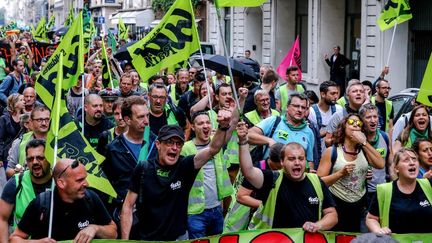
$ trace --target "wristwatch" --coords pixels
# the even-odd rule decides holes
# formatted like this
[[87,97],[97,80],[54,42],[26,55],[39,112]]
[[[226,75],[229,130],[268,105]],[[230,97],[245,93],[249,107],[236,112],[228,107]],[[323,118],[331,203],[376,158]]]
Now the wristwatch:
[[366,146],[367,145],[367,141],[363,141],[365,142],[361,143],[362,146]]

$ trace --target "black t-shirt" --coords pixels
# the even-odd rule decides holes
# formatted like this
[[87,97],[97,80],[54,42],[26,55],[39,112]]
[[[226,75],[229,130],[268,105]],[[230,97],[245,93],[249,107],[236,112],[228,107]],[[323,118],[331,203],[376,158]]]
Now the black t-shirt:
[[[88,141],[91,146],[96,149],[100,135],[105,131],[110,129],[110,128],[114,127],[114,124],[109,120],[105,117],[101,118],[101,122],[94,126],[91,125],[87,123],[85,119],[84,120],[85,124],[84,131],[84,135],[85,137]],[[81,122],[81,117],[78,117],[77,120],[80,124]]]
[[[289,228],[302,227],[305,222],[309,221],[314,222],[318,221],[318,209],[319,211],[318,197],[310,180],[306,178],[303,180],[298,182],[289,180],[285,175],[281,183],[276,201],[273,223],[273,228]],[[263,170],[264,180],[263,185],[261,189],[256,190],[256,198],[260,200],[265,204],[271,189],[274,188],[274,184],[279,175],[279,171]],[[320,180],[324,198],[322,205],[323,210],[330,207],[335,207],[335,204],[326,185]],[[253,189],[246,184],[246,188]]]
[[[432,207],[422,190],[418,182],[415,189],[411,194],[406,194],[400,191],[397,185],[396,181],[393,181],[392,196],[389,215],[389,227],[393,233],[431,233],[430,219],[432,218]],[[379,208],[376,193],[369,207],[369,213],[379,217]],[[432,179],[428,180],[432,183]]]
[[[4,201],[11,205],[15,205],[16,199],[16,193],[17,188],[15,177],[11,177],[8,181],[3,190],[1,197]],[[38,184],[32,183],[34,192],[35,192],[35,196],[45,191],[50,188],[52,182],[50,180],[43,184]],[[14,175],[19,177],[19,174]]]
[[196,104],[199,100],[199,98],[192,90],[188,91],[180,97],[180,99],[178,103],[178,107],[181,108],[184,112],[186,116],[189,121],[191,120],[190,110],[192,106]]
[[[138,199],[136,203],[137,213],[139,220],[139,225],[141,240],[149,240],[162,241],[175,240],[186,232],[187,228],[187,210],[189,193],[199,170],[194,168],[194,156],[183,157],[181,156],[175,165],[168,167],[162,167],[157,161],[151,160],[144,166],[141,163],[135,169],[132,176],[130,190],[138,194]],[[146,172],[143,174],[144,167]],[[139,201],[142,197],[142,202]]]
[[[57,190],[55,190],[54,197],[54,209],[52,234],[52,238],[58,241],[61,240],[70,240],[75,238],[79,231],[90,224],[103,225],[107,225],[111,222],[111,218],[98,196],[90,190],[86,190],[85,197],[76,201],[73,203],[66,203],[61,200],[58,194]],[[32,239],[39,239],[47,237],[49,224],[49,207],[50,203],[45,204],[48,209],[43,213],[45,207],[41,205],[42,197],[45,197],[45,200],[51,200],[46,196],[51,192],[45,192],[38,195],[38,197],[29,204],[18,226],[19,229],[31,236]]]
[[[385,131],[386,112],[386,107],[385,102],[381,102],[375,101],[375,105],[376,105],[379,111],[379,121],[380,129],[383,131]],[[394,117],[394,110],[392,105],[392,109],[390,113],[390,119],[393,119]]]
[[167,119],[166,112],[163,112],[163,113],[161,116],[157,117],[153,115],[150,112],[149,117],[149,121],[150,129],[154,134],[158,134],[160,129],[165,125],[167,125]]

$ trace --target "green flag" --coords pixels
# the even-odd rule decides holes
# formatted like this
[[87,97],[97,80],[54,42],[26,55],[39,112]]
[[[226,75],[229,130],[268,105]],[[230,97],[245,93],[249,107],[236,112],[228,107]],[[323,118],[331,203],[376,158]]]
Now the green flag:
[[83,25],[84,43],[85,51],[88,52],[91,42],[92,38],[94,37],[96,33],[96,29],[95,28],[94,23],[91,17],[91,13],[88,9],[87,6],[85,6],[83,12]]
[[55,16],[56,15],[52,14],[47,25],[46,24],[46,29],[49,30],[53,28],[55,24]]
[[115,37],[113,33],[108,29],[108,43],[107,43],[109,47],[111,47],[113,53],[115,53],[117,50],[117,42]]
[[129,27],[126,28],[126,27],[120,15],[118,22],[118,36],[120,40],[127,40],[128,38]]
[[33,38],[40,42],[47,42],[48,40],[47,35],[46,22],[45,17],[42,17],[39,22],[36,28],[36,29],[33,34]]
[[113,86],[113,82],[109,64],[109,58],[106,51],[105,45],[105,41],[102,40],[101,42],[102,46],[102,82],[104,87],[108,87],[114,88]]
[[74,11],[72,5],[71,5],[69,9],[69,13],[64,23],[65,28],[66,27],[69,27],[72,23],[74,20]]
[[[54,134],[58,133],[58,158],[67,158],[76,159],[85,165],[88,173],[87,179],[91,187],[115,197],[116,193],[101,169],[99,165],[103,162],[104,157],[97,153],[79,131],[76,124],[68,111],[64,97],[69,88],[76,84],[77,80],[84,70],[84,54],[82,12],[80,13],[75,20],[53,54],[49,59],[45,67],[36,79],[35,87],[36,91],[44,104],[51,110],[52,122],[50,129],[55,129],[58,125],[58,131],[51,130],[47,136],[45,154],[50,163],[53,163],[54,153]],[[61,100],[56,102],[57,97],[56,92],[56,86],[61,88]],[[62,58],[63,65],[59,64]],[[59,68],[62,69],[59,76]],[[59,101],[60,105],[55,106]]]
[[386,30],[392,27],[396,24],[399,24],[404,22],[407,21],[412,18],[411,8],[410,8],[408,0],[388,0],[387,4],[384,7],[377,21],[377,23],[381,30],[382,31]]
[[216,7],[220,8],[221,7],[255,7],[260,6],[265,2],[268,0],[215,0],[215,3]]
[[180,62],[188,59],[190,55],[199,50],[200,46],[193,8],[190,0],[176,0],[165,15],[159,24],[148,34],[141,40],[127,48],[132,60],[132,63],[138,72],[142,80],[147,80],[153,75],[157,73],[162,69],[173,66]]
[[423,104],[430,107],[432,106],[432,54],[431,54],[422,82],[420,88],[417,98],[417,102],[418,101]]

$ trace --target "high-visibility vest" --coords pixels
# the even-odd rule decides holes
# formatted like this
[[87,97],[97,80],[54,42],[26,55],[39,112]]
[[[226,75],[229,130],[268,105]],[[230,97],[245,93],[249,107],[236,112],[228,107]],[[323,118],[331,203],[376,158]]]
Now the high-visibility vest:
[[[30,172],[31,171],[27,170],[23,172],[21,183],[20,180],[19,182],[21,174],[16,174],[14,175],[16,184],[16,190],[20,190],[19,191],[16,195],[14,214],[14,218],[13,227],[15,229],[22,217],[26,209],[29,204],[36,196],[33,187],[30,175]],[[21,184],[21,188],[19,188],[20,183]]]
[[[390,117],[392,108],[392,101],[391,101],[387,99],[383,100],[385,101],[386,114],[385,115],[385,131],[388,132],[389,128]],[[376,96],[372,96],[371,99],[371,103],[375,105],[376,103]]]
[[[223,152],[223,157],[224,161],[227,161],[231,164],[239,164],[239,156],[238,152],[239,150],[238,139],[237,130],[233,131],[230,139],[227,143],[226,148]],[[210,110],[209,113],[211,123],[213,128],[217,129],[218,128],[218,124],[216,120],[217,118],[217,114],[214,110]]]
[[[256,125],[263,120],[259,114],[258,114],[257,110],[252,110],[254,111],[247,112],[245,115],[248,119],[253,125]],[[277,110],[271,109],[271,115],[274,116],[279,116],[280,114]]]
[[[229,175],[227,169],[227,164],[222,159],[222,153],[220,152],[214,156],[214,165],[216,180],[217,191],[219,200],[222,200],[226,197],[230,196],[234,190],[232,185],[230,181]],[[205,208],[204,175],[203,169],[201,168],[197,175],[193,185],[189,194],[188,214],[191,215],[199,214],[203,212]],[[191,140],[186,142],[182,148],[181,155],[185,156],[197,154],[197,149],[195,144]]]
[[[287,104],[289,98],[288,93],[288,88],[287,84],[285,84],[279,87],[279,89],[281,98],[280,102],[281,106],[281,113],[284,114],[286,110]],[[302,85],[298,84],[296,86],[296,92],[300,93],[304,93],[305,90],[304,89]]]
[[[169,95],[171,98],[173,103],[177,106],[179,101],[176,97],[176,84],[171,84],[169,89],[170,89]],[[190,91],[194,89],[193,88],[192,86],[188,86],[188,90],[186,91]]]
[[[381,227],[389,227],[389,218],[393,186],[393,182],[384,183],[377,186],[377,197],[379,212],[379,218]],[[430,183],[428,179],[416,179],[430,204],[432,205],[432,188]]]
[[33,132],[31,131],[24,134],[19,145],[19,158],[18,163],[22,166],[24,167],[25,164],[26,152],[25,150],[27,143],[33,139]]
[[345,106],[348,102],[346,96],[343,96],[339,98],[336,102],[338,104],[342,107],[344,108]]
[[[284,176],[283,174],[283,170],[279,170],[279,175],[275,183],[275,187],[271,189],[265,205],[260,205],[260,206],[253,216],[248,229],[271,229],[273,225],[273,220],[274,216],[277,197],[278,193],[282,180]],[[319,220],[321,219],[322,209],[322,205],[324,197],[319,177],[315,174],[310,173],[306,173],[306,178],[310,180],[319,200],[318,219]],[[289,217],[289,215],[284,215],[284,217]]]
[[165,105],[165,110],[167,118],[167,125],[178,125],[178,122],[173,111],[170,108],[168,104]]

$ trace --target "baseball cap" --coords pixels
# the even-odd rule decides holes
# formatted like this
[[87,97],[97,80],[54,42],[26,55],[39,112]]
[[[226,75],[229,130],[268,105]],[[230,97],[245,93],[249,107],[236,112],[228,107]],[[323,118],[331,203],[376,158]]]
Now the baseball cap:
[[183,142],[185,141],[185,137],[183,129],[177,125],[165,125],[159,130],[158,139],[160,141],[164,141],[170,139],[168,138],[176,137],[180,138]]
[[112,101],[116,100],[119,96],[118,91],[114,90],[110,88],[106,88],[100,91],[99,90],[99,95],[102,99],[107,100],[112,100]]

